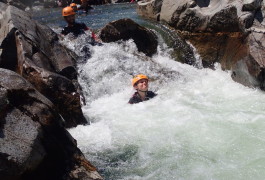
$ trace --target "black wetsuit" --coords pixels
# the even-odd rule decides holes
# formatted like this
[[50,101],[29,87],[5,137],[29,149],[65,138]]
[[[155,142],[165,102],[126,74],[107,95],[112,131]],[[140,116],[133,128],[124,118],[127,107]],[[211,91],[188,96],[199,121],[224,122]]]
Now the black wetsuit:
[[144,100],[141,99],[139,94],[137,93],[139,92],[135,92],[131,98],[130,99],[128,103],[131,104],[140,103],[138,102],[146,101],[156,96],[158,94],[155,94],[155,93],[151,91],[147,91],[146,96]]
[[74,36],[77,36],[84,33],[84,31],[85,31],[89,29],[84,23],[77,23],[75,22],[73,26],[69,27],[69,26],[64,27],[64,28],[61,33],[61,34],[66,35],[70,33],[73,33]]

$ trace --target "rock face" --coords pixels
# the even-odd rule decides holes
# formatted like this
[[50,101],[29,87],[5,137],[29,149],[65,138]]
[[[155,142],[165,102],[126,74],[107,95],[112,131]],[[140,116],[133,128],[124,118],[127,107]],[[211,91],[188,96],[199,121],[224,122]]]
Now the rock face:
[[145,17],[158,20],[160,19],[160,13],[162,5],[163,0],[152,0],[148,1],[139,1],[138,4],[137,9],[137,13],[142,16]]
[[75,60],[71,55],[70,52],[59,43],[57,34],[49,28],[34,21],[30,17],[27,13],[16,8],[2,3],[0,3],[0,43],[1,47],[0,56],[0,67],[14,71],[21,75],[31,83],[45,96],[54,103],[59,112],[64,118],[66,127],[73,127],[79,124],[83,124],[88,123],[83,115],[81,108],[79,89],[77,81],[77,74]]
[[27,6],[30,6],[31,8],[31,6],[33,2],[34,1],[28,1],[26,0],[25,2],[18,0],[0,0],[0,2],[2,2],[16,7],[22,10],[25,10]]
[[157,46],[158,44],[156,35],[151,31],[139,25],[130,19],[119,19],[121,20],[114,21],[108,24],[101,30],[100,34],[100,38],[101,38],[103,42],[112,42],[120,40],[126,40],[133,39],[137,46],[138,50],[144,53],[148,56],[150,56],[157,52]]
[[232,0],[228,1],[224,0],[213,0],[209,1],[203,0],[181,0],[177,2],[170,0],[163,0],[163,3],[160,14],[161,16],[161,20],[165,21],[169,24],[177,29],[193,32],[238,32],[243,30],[252,26],[254,19],[256,13],[260,10],[261,6],[261,0],[246,0],[242,2],[241,0]]
[[[177,1],[171,0],[163,0],[160,13],[160,20],[177,29],[180,35],[187,40],[194,46],[201,57],[204,67],[213,67],[214,62],[219,62],[222,66],[223,69],[233,70],[232,78],[237,81],[245,85],[259,87],[265,90],[264,81],[265,83],[264,66],[265,62],[264,45],[264,34],[265,30],[264,13],[264,1],[260,0],[190,0],[181,0]],[[154,17],[145,12],[146,17],[154,19]],[[141,9],[142,4],[138,2],[138,9]],[[152,4],[152,0],[147,3]],[[157,8],[155,5],[153,8]]]
[[0,179],[22,179],[29,180],[38,179],[42,180],[53,179],[59,180],[68,179],[75,179],[98,180],[102,179],[95,169],[84,157],[80,150],[76,147],[76,143],[69,133],[65,130],[61,116],[57,113],[53,103],[39,93],[29,82],[16,73],[5,69],[0,69],[0,100],[0,174]]

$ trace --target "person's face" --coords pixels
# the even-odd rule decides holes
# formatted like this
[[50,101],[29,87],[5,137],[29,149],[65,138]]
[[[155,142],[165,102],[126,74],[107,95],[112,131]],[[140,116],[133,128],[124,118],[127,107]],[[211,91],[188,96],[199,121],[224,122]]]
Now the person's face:
[[69,24],[73,24],[75,21],[75,15],[69,15],[71,16],[66,16],[64,17],[66,22]]
[[134,86],[135,89],[138,90],[143,91],[147,91],[148,89],[148,80],[146,79],[142,79],[138,81]]
[[76,13],[77,9],[78,11],[77,6],[72,6],[73,9]]

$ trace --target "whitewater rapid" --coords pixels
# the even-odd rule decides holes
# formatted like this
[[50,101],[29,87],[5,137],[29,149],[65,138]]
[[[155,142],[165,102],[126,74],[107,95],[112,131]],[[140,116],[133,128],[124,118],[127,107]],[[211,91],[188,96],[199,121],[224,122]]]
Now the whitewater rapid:
[[[86,156],[99,170],[106,180],[166,180],[181,179],[185,180],[198,179],[263,179],[265,175],[265,95],[262,91],[244,86],[233,81],[229,71],[222,71],[217,63],[216,70],[208,69],[200,69],[174,61],[169,55],[170,49],[165,46],[159,46],[158,53],[151,58],[146,58],[143,54],[138,52],[133,40],[122,43],[110,43],[99,46],[90,46],[91,57],[86,62],[79,65],[79,81],[83,89],[87,104],[83,107],[83,111],[91,125],[77,127],[68,130],[77,141],[78,146]],[[131,85],[131,77],[139,73],[147,74],[150,79],[150,89],[159,95],[146,102],[132,105],[127,103],[134,91]]]

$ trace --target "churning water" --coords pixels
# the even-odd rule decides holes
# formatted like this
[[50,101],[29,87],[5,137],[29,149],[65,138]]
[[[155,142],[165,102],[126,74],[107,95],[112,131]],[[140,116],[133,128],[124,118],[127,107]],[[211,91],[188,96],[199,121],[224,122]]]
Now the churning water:
[[[92,57],[84,65],[80,66],[80,81],[86,93],[87,105],[82,108],[92,124],[86,126],[79,126],[68,131],[77,139],[79,147],[93,163],[97,166],[106,179],[119,180],[117,179],[148,180],[197,179],[262,179],[265,175],[265,143],[264,139],[265,133],[265,114],[264,109],[265,101],[263,92],[245,87],[232,80],[229,72],[224,72],[217,67],[216,71],[209,69],[199,69],[173,61],[165,52],[160,52],[151,59],[145,59],[138,53],[132,40],[122,44],[112,43],[101,46],[93,47]],[[152,100],[133,105],[127,103],[133,92],[130,82],[131,74],[144,73],[151,77],[150,88],[159,94]]]
[[[170,58],[166,45],[159,46],[158,53],[150,59],[138,52],[133,40],[124,42],[116,43],[107,43],[100,46],[89,46],[91,55],[85,63],[79,64],[79,81],[83,88],[87,103],[82,110],[90,122],[90,125],[73,128],[68,130],[78,142],[78,146],[90,161],[95,165],[106,180],[196,180],[265,179],[265,97],[264,92],[246,87],[233,81],[230,76],[230,72],[223,72],[217,63],[216,70],[206,69],[198,69],[194,67],[176,62]],[[150,77],[150,89],[159,95],[149,101],[132,105],[127,103],[130,97],[134,92],[130,82],[132,75],[143,73]],[[68,42],[68,46],[76,51],[80,49],[77,45],[81,42],[82,36],[80,40]]]

